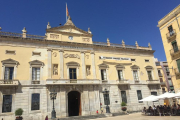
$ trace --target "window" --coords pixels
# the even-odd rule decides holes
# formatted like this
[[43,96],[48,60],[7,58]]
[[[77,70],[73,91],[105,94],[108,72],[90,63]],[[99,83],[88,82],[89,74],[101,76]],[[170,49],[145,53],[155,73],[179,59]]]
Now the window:
[[152,79],[152,75],[151,71],[147,71],[148,75],[148,79],[150,80],[154,80]]
[[156,62],[156,66],[160,66],[160,62]]
[[104,96],[104,103],[105,105],[109,105],[110,104],[109,93],[105,93]]
[[153,95],[157,96],[157,92],[151,92],[151,95]]
[[38,67],[33,67],[32,70],[32,80],[40,80],[40,68]]
[[138,75],[138,71],[137,70],[133,70],[133,76],[135,81],[138,81],[139,79]]
[[167,73],[168,71],[169,73],[169,68],[168,67],[164,67]]
[[165,73],[167,74],[168,77],[169,75],[169,73]]
[[180,72],[180,59],[179,59],[177,60],[176,60],[178,72]]
[[132,59],[130,60],[135,62],[135,59]]
[[178,51],[178,48],[177,43],[178,42],[174,41],[171,43],[174,51],[174,53]]
[[126,91],[121,91],[122,102],[128,103],[127,102]]
[[[141,90],[137,90],[137,94],[138,100],[141,100],[142,99],[142,95]],[[139,103],[142,103],[144,101],[139,101]]]
[[76,72],[76,68],[69,68],[70,79],[77,79]]
[[41,52],[32,52],[32,55],[35,56],[41,56]]
[[107,78],[106,69],[101,69],[101,80],[107,80]]
[[3,100],[2,113],[9,112],[11,112],[12,106],[12,95],[3,95]]
[[13,50],[6,50],[6,54],[14,54],[15,56],[15,51]]
[[4,78],[6,80],[12,80],[13,79],[14,67],[5,67]]
[[168,27],[168,30],[170,34],[171,37],[174,33],[172,25]]
[[146,59],[145,62],[149,62],[150,61]]
[[118,76],[119,80],[123,80],[124,79],[123,76],[123,71],[122,70],[118,70]]
[[164,79],[160,78],[160,82],[163,82],[163,80]]
[[31,110],[39,110],[40,108],[40,94],[36,93],[34,94],[32,94],[31,105]]

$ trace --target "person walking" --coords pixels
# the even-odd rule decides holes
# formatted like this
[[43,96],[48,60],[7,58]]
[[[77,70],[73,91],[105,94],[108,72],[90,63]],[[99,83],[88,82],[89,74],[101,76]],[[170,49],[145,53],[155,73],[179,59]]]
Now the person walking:
[[103,107],[101,107],[101,114],[103,114]]
[[46,115],[45,120],[48,120],[48,116],[47,117]]
[[96,112],[98,115],[98,110]]

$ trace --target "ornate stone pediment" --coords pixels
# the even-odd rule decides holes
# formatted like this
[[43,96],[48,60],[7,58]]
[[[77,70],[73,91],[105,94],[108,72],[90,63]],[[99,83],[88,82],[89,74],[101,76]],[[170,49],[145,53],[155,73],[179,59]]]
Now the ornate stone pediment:
[[153,67],[151,66],[147,66],[144,68],[149,69],[153,69]]
[[72,67],[79,67],[80,66],[79,63],[75,62],[70,62],[66,63],[67,66]]
[[99,68],[105,68],[103,69],[109,68],[109,66],[103,63],[99,65],[98,64]]
[[[76,27],[72,21],[70,17],[69,17],[67,21],[64,25],[64,26],[55,27],[47,29],[46,31],[52,33],[56,33],[67,34],[65,33],[72,34],[73,36],[73,34],[77,35],[81,35],[85,36],[92,37],[92,36],[91,32],[85,31]],[[54,35],[52,36],[57,38],[60,36],[56,35]]]
[[116,64],[116,69],[124,69],[125,67],[123,65],[119,64],[117,66]]
[[1,61],[3,65],[19,65],[19,62],[15,60],[11,59],[7,59],[2,61]]
[[30,61],[29,63],[32,67],[32,65],[40,66],[44,66],[44,63],[38,60],[32,60],[34,61]]
[[76,58],[80,59],[80,56],[77,54],[70,54],[66,53],[64,56],[65,58],[69,58],[67,57],[72,58]]
[[139,66],[135,65],[131,66],[132,69],[139,69]]

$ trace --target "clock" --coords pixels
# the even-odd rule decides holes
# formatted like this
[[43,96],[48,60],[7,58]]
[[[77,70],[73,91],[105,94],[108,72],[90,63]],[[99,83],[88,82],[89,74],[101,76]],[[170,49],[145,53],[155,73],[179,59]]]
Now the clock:
[[69,40],[73,40],[73,36],[69,36],[69,38],[68,36]]

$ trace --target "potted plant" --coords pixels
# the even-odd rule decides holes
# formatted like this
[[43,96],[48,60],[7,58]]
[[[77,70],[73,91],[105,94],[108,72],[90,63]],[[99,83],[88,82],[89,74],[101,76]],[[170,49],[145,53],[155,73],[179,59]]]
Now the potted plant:
[[21,115],[23,114],[23,110],[20,108],[15,111],[15,112],[16,117],[17,115],[16,120],[22,120],[23,119]]
[[122,111],[126,111],[127,109],[127,107],[125,106],[127,106],[125,102],[123,102],[121,103],[122,109],[121,107]]

